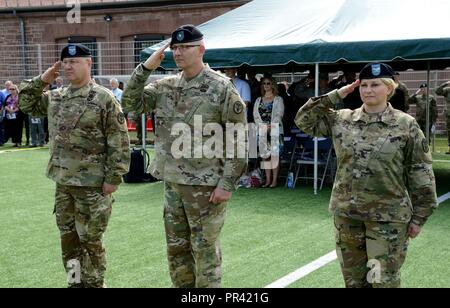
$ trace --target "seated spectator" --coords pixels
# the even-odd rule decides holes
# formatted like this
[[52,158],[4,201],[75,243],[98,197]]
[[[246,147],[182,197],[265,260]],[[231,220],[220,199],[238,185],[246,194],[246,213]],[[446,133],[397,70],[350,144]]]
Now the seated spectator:
[[[278,96],[278,91],[276,83],[272,78],[264,77],[261,82],[261,96],[256,100],[253,113],[255,122],[258,126],[258,132],[263,131],[268,133],[265,135],[259,135],[260,143],[262,142],[265,146],[260,150],[260,154],[264,161],[266,179],[263,187],[276,187],[279,169],[279,153],[279,149],[273,149],[271,137],[271,129],[277,126],[279,127],[279,135],[278,137],[280,148],[283,141],[283,131],[282,120],[284,112],[284,105],[282,97]],[[271,157],[271,156],[274,152],[278,152],[277,156]]]

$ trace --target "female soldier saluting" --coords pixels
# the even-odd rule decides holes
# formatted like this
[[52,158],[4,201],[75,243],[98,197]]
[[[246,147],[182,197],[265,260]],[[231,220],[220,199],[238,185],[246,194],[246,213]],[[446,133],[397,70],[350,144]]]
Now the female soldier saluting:
[[[334,214],[334,218],[337,252],[345,282],[346,287],[400,287],[400,269],[405,259],[409,237],[414,238],[419,234],[421,228],[437,205],[435,181],[428,143],[414,118],[403,112],[393,109],[388,100],[395,91],[394,73],[391,67],[382,63],[373,63],[365,66],[359,74],[359,79],[351,84],[320,97],[311,98],[298,112],[295,121],[299,128],[309,134],[332,137],[338,161],[337,173],[330,201],[330,211]],[[353,111],[348,109],[334,110],[334,105],[343,99],[359,85],[363,106]]]

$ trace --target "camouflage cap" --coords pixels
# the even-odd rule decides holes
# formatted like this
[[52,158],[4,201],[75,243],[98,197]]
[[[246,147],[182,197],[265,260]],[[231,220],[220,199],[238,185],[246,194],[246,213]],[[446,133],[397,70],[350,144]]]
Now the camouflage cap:
[[393,78],[395,74],[395,73],[391,66],[388,65],[384,63],[369,63],[360,71],[359,76],[359,80],[366,79],[387,78]]
[[91,53],[89,48],[82,44],[69,44],[62,49],[61,54],[61,61],[62,61],[66,58],[88,57],[91,57]]
[[173,32],[171,36],[171,41],[170,45],[177,44],[187,43],[192,42],[199,41],[203,39],[203,35],[194,25],[188,24],[189,25],[184,25],[180,27]]

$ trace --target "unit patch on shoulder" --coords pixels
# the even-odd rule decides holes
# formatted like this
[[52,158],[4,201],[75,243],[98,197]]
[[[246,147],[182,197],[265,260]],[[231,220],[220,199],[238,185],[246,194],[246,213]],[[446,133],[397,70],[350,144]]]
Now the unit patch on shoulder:
[[238,101],[234,103],[233,109],[236,114],[238,114],[242,113],[244,108],[242,103],[239,101]]
[[117,119],[120,124],[124,124],[125,122],[125,117],[124,113],[120,112],[122,113],[120,113],[117,115]]

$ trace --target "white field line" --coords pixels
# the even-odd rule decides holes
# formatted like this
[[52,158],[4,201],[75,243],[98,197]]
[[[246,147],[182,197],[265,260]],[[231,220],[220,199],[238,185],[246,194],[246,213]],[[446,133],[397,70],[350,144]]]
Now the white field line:
[[336,251],[334,250],[329,253],[302,267],[291,273],[272,283],[266,286],[265,288],[283,288],[304,277],[316,270],[337,259]]
[[447,193],[439,197],[438,198],[438,204],[442,203],[447,200],[450,199],[450,192]]
[[[304,277],[318,269],[337,259],[336,250],[333,250],[327,254],[298,269],[291,273],[268,285],[264,288],[284,288],[288,286],[298,280]],[[450,199],[450,192],[438,197],[438,203],[441,203],[449,199]]]

